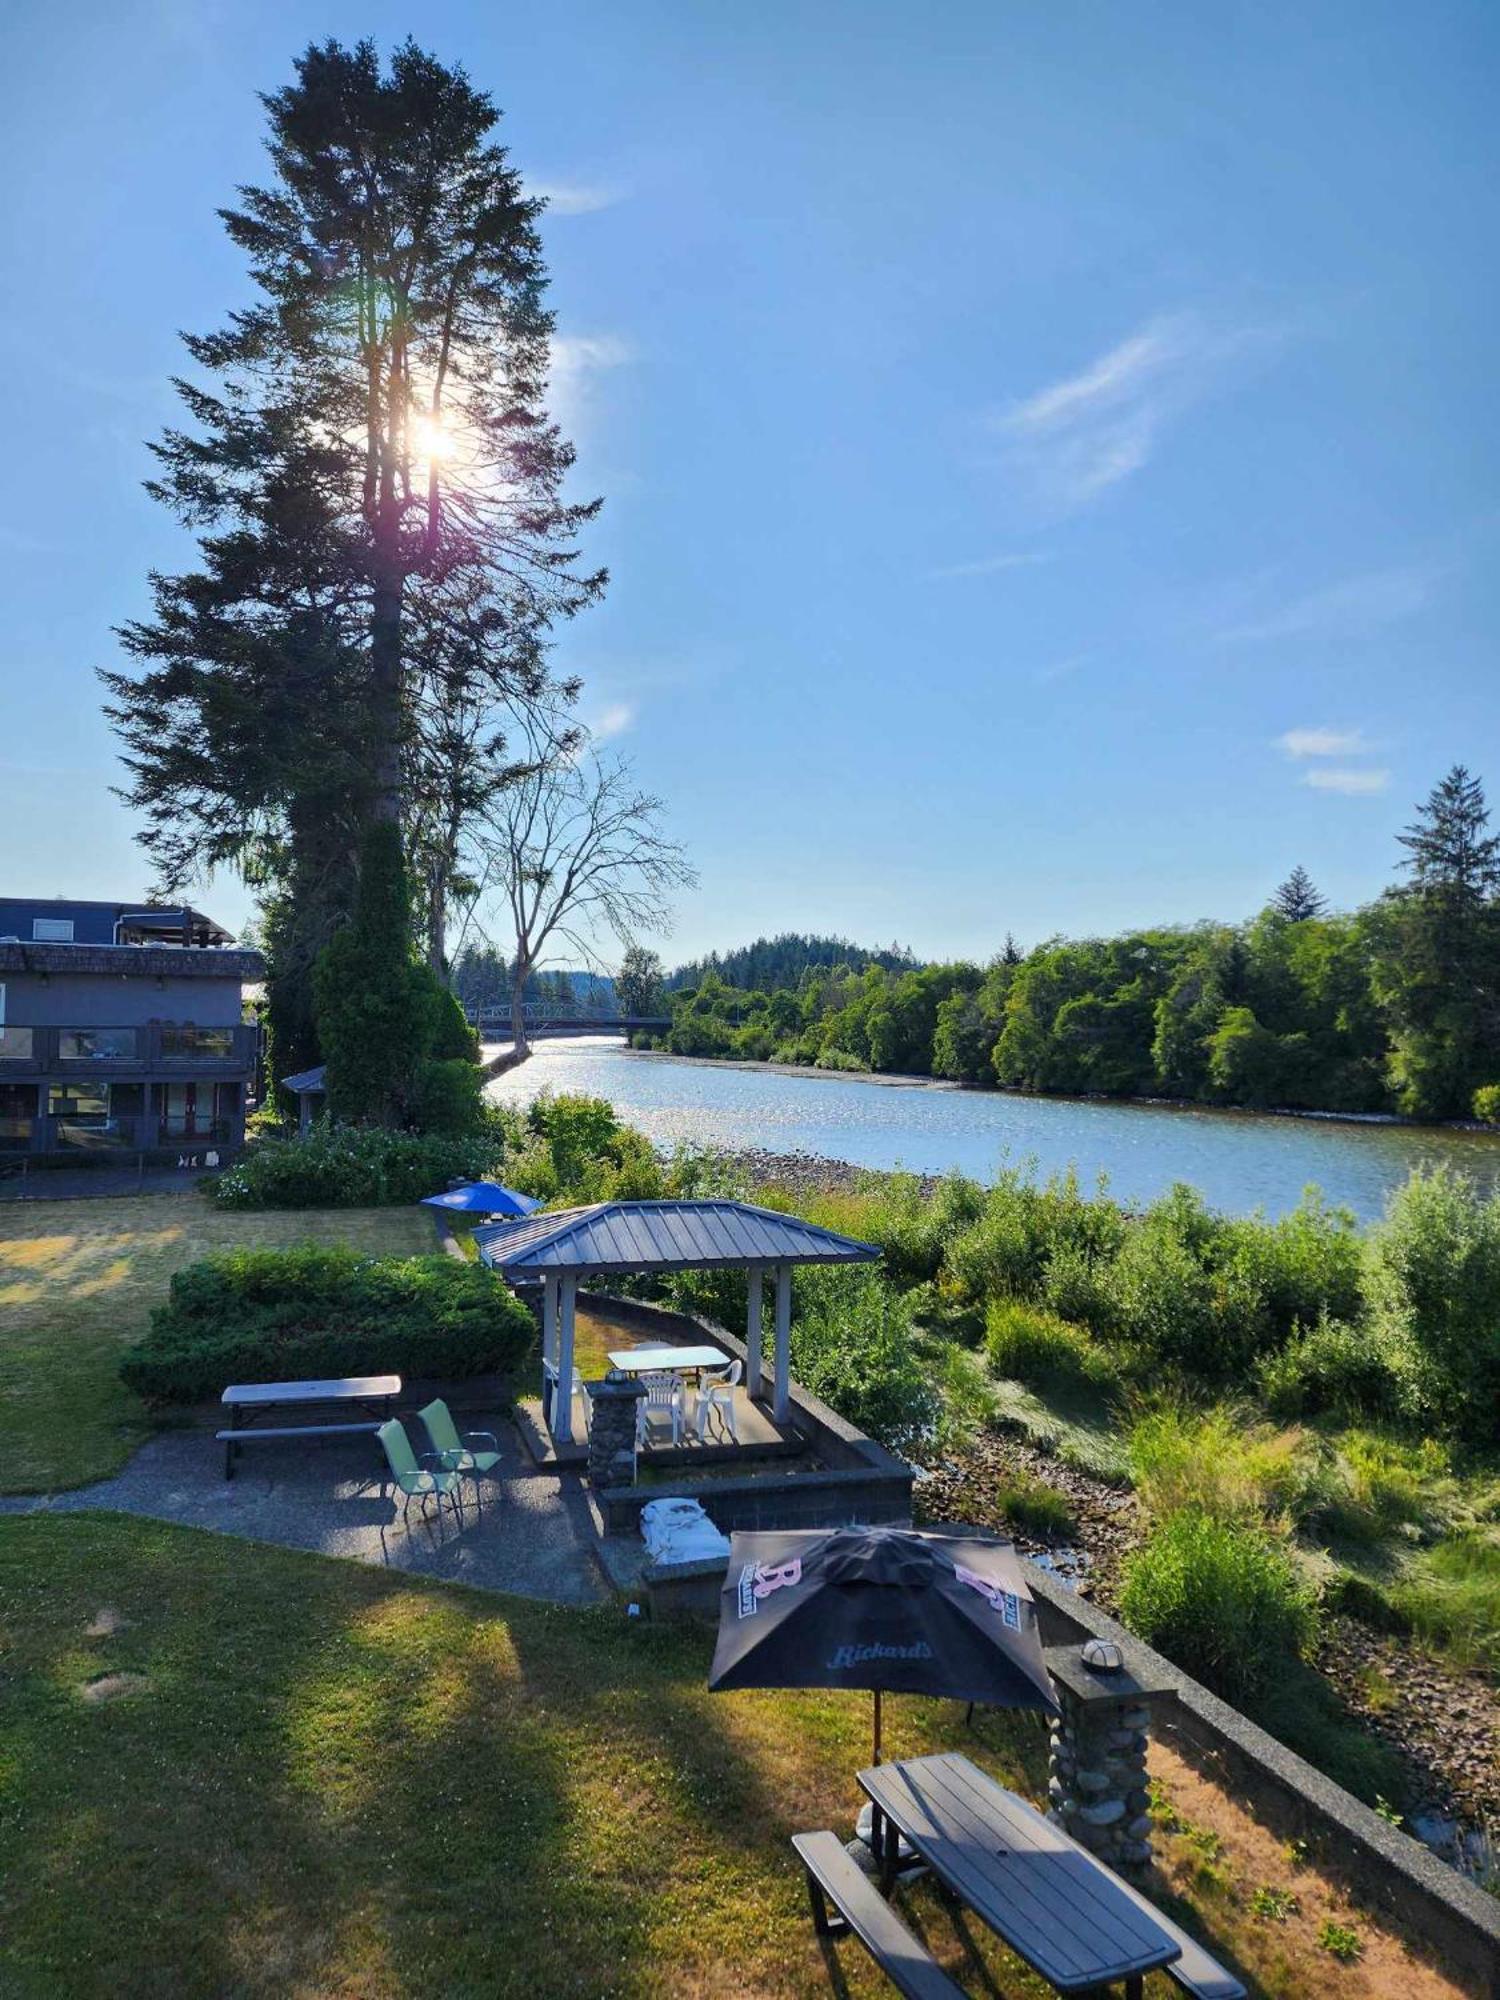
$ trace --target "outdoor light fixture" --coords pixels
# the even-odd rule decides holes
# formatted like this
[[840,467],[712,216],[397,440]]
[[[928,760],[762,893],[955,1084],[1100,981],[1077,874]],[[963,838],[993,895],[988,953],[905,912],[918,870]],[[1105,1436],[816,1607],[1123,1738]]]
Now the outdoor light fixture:
[[1097,1672],[1111,1672],[1120,1670],[1124,1664],[1123,1650],[1116,1642],[1095,1638],[1083,1644],[1081,1655],[1084,1664]]

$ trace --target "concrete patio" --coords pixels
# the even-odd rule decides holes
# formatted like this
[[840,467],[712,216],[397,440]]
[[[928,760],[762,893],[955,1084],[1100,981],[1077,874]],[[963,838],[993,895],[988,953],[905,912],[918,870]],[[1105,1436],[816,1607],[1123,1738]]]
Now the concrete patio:
[[535,1469],[508,1416],[465,1411],[459,1416],[460,1428],[493,1430],[503,1455],[498,1477],[482,1480],[482,1508],[468,1479],[462,1520],[413,1504],[406,1520],[375,1443],[364,1439],[313,1445],[268,1443],[243,1450],[232,1482],[224,1478],[223,1451],[211,1430],[194,1427],[166,1431],[146,1443],[123,1471],[109,1480],[59,1495],[0,1499],[0,1512],[115,1510],[465,1584],[578,1606],[600,1603],[611,1594],[598,1561],[590,1508],[576,1473]]

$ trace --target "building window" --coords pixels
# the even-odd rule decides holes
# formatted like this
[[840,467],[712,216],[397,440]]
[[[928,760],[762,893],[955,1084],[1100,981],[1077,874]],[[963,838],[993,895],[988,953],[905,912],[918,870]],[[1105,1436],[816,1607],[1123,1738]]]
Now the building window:
[[[123,1121],[124,1104],[113,1102],[114,1087],[107,1083],[79,1082],[75,1084],[53,1084],[48,1086],[48,1108],[57,1145],[89,1151],[111,1150],[132,1144],[133,1133]],[[134,1108],[139,1111],[141,1100],[138,1086],[123,1086],[124,1091],[135,1091]]]
[[33,940],[44,942],[74,942],[74,919],[36,918],[33,922]]
[[0,1083],[0,1153],[26,1151],[32,1146],[37,1106],[37,1086]]
[[58,1052],[59,1060],[67,1062],[110,1063],[136,1060],[138,1055],[138,1032],[132,1028],[60,1029]]
[[30,1028],[0,1026],[0,1062],[13,1061],[32,1061],[34,1053],[34,1031]]
[[181,1061],[226,1062],[235,1059],[234,1029],[227,1027],[217,1028],[182,1026],[167,1024],[161,1030],[161,1050],[163,1059]]

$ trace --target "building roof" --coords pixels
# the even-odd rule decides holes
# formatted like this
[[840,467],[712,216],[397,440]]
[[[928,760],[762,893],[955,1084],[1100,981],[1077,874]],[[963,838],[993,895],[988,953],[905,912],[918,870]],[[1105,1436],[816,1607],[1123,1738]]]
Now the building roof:
[[185,905],[162,906],[143,902],[114,902],[56,897],[48,899],[0,896],[0,937],[12,941],[90,945],[124,944],[203,948],[233,945],[233,934],[204,913]]
[[730,1200],[608,1202],[494,1225],[473,1232],[481,1258],[490,1267],[511,1278],[707,1268],[757,1264],[855,1263],[879,1260],[880,1248],[818,1227],[796,1217]]
[[326,1091],[326,1065],[319,1065],[305,1071],[284,1077],[281,1081],[281,1087],[297,1094],[321,1092]]
[[231,980],[242,986],[263,980],[267,968],[259,951],[241,948],[185,949],[181,946],[17,941],[0,936],[0,974],[38,974],[101,975],[126,979],[191,980]]

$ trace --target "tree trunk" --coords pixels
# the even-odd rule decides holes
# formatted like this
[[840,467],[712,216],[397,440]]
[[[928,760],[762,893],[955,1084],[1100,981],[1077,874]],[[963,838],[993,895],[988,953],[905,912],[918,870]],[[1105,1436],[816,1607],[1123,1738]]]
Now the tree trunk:
[[428,964],[435,976],[445,985],[451,984],[446,955],[446,882],[441,871],[435,867],[429,873],[427,880],[427,902],[426,923]]
[[524,1012],[524,975],[518,962],[511,998],[511,1016],[514,1047],[519,1051],[528,1048]]
[[371,705],[374,739],[372,760],[373,792],[370,816],[377,822],[400,822],[402,797],[401,753],[403,732],[402,672],[402,613],[403,581],[399,573],[386,573],[377,579],[373,593],[370,641]]

